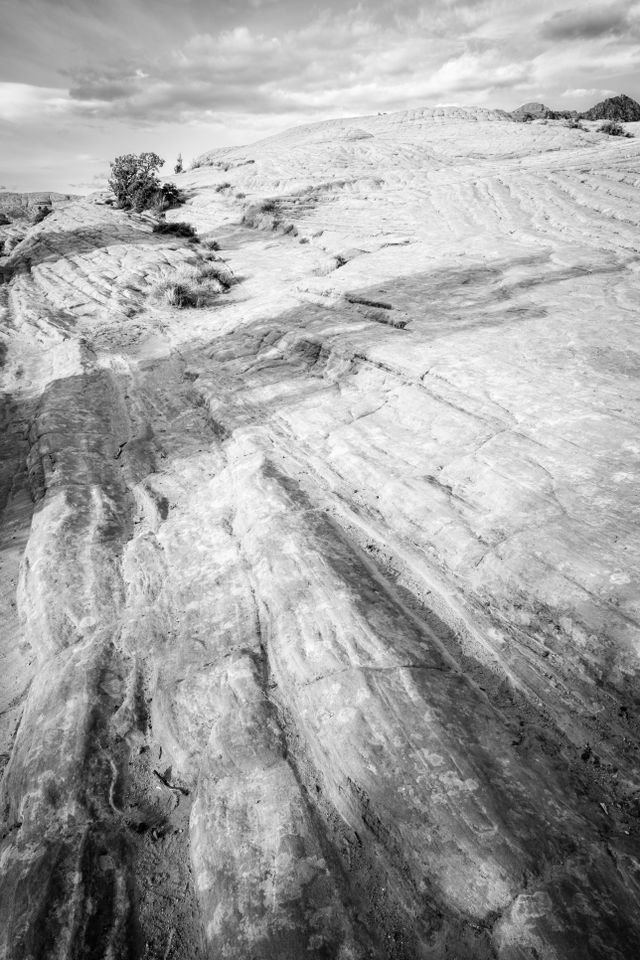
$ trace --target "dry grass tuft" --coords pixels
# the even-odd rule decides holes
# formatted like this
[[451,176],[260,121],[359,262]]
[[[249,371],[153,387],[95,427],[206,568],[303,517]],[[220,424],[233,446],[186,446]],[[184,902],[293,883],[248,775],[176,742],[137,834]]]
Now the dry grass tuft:
[[196,265],[187,265],[171,271],[164,271],[152,289],[151,295],[154,299],[174,308],[200,308],[211,304],[219,294],[226,292],[235,281],[231,273],[223,265],[216,262],[209,262]]

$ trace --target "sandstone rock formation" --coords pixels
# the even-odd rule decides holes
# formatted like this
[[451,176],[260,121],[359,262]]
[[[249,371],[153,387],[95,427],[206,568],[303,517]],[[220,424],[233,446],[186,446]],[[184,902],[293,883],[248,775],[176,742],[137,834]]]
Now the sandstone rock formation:
[[527,102],[519,107],[515,110],[510,112],[510,116],[515,120],[534,119],[542,119],[553,118],[554,112],[544,104],[540,102]]
[[[0,256],[9,254],[12,250],[24,237],[29,225],[42,218],[45,211],[49,210],[74,198],[70,195],[48,192],[35,192],[19,193],[7,191],[0,191]],[[2,272],[2,264],[0,260],[0,276]]]
[[508,114],[512,119],[520,122],[537,119],[579,119],[595,121],[602,120],[613,120],[623,122],[640,122],[640,104],[632,98],[624,94],[605,99],[589,109],[580,113],[575,110],[555,110],[539,102],[527,102]]
[[52,207],[68,201],[74,199],[73,195],[63,194],[47,191],[41,191],[21,193],[0,190],[0,212],[11,219],[29,218],[39,207],[46,205]]
[[[60,205],[2,260],[2,369],[0,743],[3,767],[0,860],[0,959],[103,958],[338,960],[629,960],[640,955],[639,617],[638,277],[640,143],[550,124],[514,124],[502,113],[440,109],[318,124],[245,148],[213,152],[177,181],[190,198],[172,217],[194,224],[203,243],[153,233],[145,220],[87,200]],[[161,275],[211,260],[210,239],[238,281],[210,307],[180,311],[150,296]]]
[[612,120],[626,122],[636,122],[640,121],[640,105],[637,101],[624,94],[603,100],[580,115],[582,119],[593,120]]

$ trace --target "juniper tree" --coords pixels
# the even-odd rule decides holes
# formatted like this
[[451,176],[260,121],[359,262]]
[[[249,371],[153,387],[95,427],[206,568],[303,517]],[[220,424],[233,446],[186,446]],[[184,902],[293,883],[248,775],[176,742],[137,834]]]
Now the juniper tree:
[[160,186],[156,171],[165,163],[155,152],[145,152],[139,155],[128,154],[117,157],[110,165],[111,169],[111,176],[109,184],[115,195],[118,205],[126,209],[133,207],[136,211],[140,211],[153,204]]

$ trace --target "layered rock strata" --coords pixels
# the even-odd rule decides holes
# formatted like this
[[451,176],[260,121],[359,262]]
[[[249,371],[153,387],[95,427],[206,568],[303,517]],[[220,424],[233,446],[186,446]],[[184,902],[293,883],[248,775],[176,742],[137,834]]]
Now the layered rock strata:
[[[2,603],[0,949],[2,960],[65,958],[244,958],[627,960],[640,952],[638,725],[638,325],[639,213],[636,197],[640,147],[589,131],[505,122],[503,115],[441,110],[317,125],[241,150],[222,150],[179,179],[189,202],[172,216],[195,224],[201,243],[152,234],[146,221],[85,200],[62,205],[18,242],[3,263]],[[185,266],[204,267],[213,259],[238,281],[206,308],[175,310],[153,297],[157,284]]]

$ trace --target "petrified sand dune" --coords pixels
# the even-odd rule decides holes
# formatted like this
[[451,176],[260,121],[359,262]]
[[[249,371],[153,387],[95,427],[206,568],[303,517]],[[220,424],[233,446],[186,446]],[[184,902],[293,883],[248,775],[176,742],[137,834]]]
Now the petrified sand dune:
[[152,233],[148,222],[87,200],[61,205],[2,260],[3,355],[1,732],[3,829],[0,857],[0,956],[5,960],[93,957],[456,960],[630,960],[640,954],[640,825],[638,657],[638,312],[640,143],[550,123],[513,124],[501,111],[440,109],[317,124],[240,149],[213,151],[179,179],[189,202],[168,216],[191,222],[239,281],[207,308],[172,310],[150,296],[160,276],[211,260],[206,246]]

